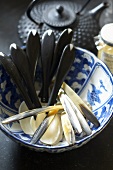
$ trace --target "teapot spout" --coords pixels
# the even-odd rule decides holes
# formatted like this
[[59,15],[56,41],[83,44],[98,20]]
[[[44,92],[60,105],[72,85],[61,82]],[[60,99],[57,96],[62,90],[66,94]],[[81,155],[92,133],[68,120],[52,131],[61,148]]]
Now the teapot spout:
[[109,7],[109,3],[108,2],[104,2],[102,3],[88,12],[90,14],[93,16],[94,16],[94,17],[99,23],[99,19],[101,14],[105,8]]

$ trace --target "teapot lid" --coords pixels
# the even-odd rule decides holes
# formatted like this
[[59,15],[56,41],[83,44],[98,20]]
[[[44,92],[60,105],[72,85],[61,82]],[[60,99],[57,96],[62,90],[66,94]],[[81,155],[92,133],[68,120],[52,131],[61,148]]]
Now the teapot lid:
[[74,11],[68,6],[67,7],[64,3],[64,5],[56,5],[56,7],[51,7],[46,9],[43,14],[43,19],[45,22],[47,24],[51,26],[58,27],[63,27],[71,25],[75,20],[76,19],[76,15]]

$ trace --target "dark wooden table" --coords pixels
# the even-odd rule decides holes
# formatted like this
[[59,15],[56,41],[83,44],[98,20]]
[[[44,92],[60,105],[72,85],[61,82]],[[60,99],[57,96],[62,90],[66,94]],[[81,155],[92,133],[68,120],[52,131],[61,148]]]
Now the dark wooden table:
[[[112,170],[113,168],[113,118],[108,125],[101,133],[88,143],[80,148],[71,151],[58,154],[42,153],[32,151],[14,142],[6,136],[0,131],[0,170],[32,170],[39,169],[68,170],[75,170],[73,169],[80,170]],[[22,45],[22,43],[19,38],[17,29],[18,21],[25,11],[30,1],[31,0],[0,0],[0,51],[4,52],[5,53],[9,53],[9,45],[14,42],[18,44],[18,45]],[[99,1],[93,1],[87,6],[87,10],[94,6],[94,5],[99,3]]]

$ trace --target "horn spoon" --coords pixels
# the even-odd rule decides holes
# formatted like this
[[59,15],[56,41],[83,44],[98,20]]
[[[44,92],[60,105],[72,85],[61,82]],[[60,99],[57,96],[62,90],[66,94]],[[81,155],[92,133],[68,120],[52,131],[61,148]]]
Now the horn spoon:
[[62,104],[64,109],[67,114],[72,125],[75,131],[80,134],[81,132],[82,134],[82,129],[79,121],[72,107],[71,106],[71,105],[66,98],[64,93],[60,92],[61,93],[60,96],[60,100]]
[[92,132],[86,120],[83,115],[72,101],[65,93],[67,99],[71,105],[74,111],[74,112],[76,115],[84,131],[87,135],[90,135]]
[[40,57],[41,46],[40,39],[38,32],[37,33],[34,29],[34,31],[31,31],[28,37],[26,45],[26,53],[27,55],[30,68],[31,78],[34,83],[35,74],[37,63]]
[[42,69],[42,85],[41,96],[41,100],[43,103],[47,103],[48,101],[49,93],[48,88],[49,90],[49,85],[50,71],[51,69],[53,56],[55,43],[55,39],[54,34],[52,30],[49,30],[45,31],[45,32],[42,37],[41,49],[41,53]]
[[74,61],[75,57],[75,49],[73,45],[71,44],[70,44],[66,46],[63,51],[59,64],[57,69],[55,81],[53,87],[51,94],[49,98],[48,105],[52,105],[56,102],[56,98],[58,94],[58,92],[64,80],[72,65]]
[[28,92],[27,92],[25,87],[24,86],[22,82],[22,78],[20,76],[20,74],[19,74],[17,69],[14,63],[12,62],[11,58],[7,56],[1,52],[0,55],[0,60],[8,74],[9,74],[15,83],[18,88],[18,89],[20,92],[29,109],[33,109],[34,107],[34,106],[29,97]]
[[69,29],[65,29],[61,34],[56,44],[54,54],[53,60],[50,73],[50,81],[52,79],[56,71],[61,57],[63,50],[65,47],[67,45],[71,43],[73,35],[73,33],[72,29],[68,28]]
[[51,111],[52,110],[57,110],[55,109],[62,110],[63,109],[62,105],[57,105],[55,106],[51,106],[40,108],[38,108],[30,110],[23,112],[20,114],[15,115],[7,118],[2,121],[2,124],[6,124],[20,120],[28,117],[35,116],[42,113]]
[[33,83],[30,72],[29,64],[26,56],[23,50],[20,48],[15,44],[11,44],[10,48],[11,50],[11,57],[14,63],[19,71],[25,82],[26,86],[28,90],[28,92],[33,103],[34,103],[35,107],[41,107],[41,105],[39,101],[38,97],[36,93],[35,88],[33,84]]

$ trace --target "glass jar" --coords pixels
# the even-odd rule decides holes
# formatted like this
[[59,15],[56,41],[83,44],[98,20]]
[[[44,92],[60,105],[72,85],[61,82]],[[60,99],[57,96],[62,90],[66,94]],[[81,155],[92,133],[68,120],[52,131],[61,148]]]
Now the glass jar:
[[111,24],[107,24],[103,26],[100,32],[100,35],[98,36],[98,40],[96,44],[98,51],[98,58],[104,62],[109,68],[112,73],[113,73],[113,23],[109,23]]

